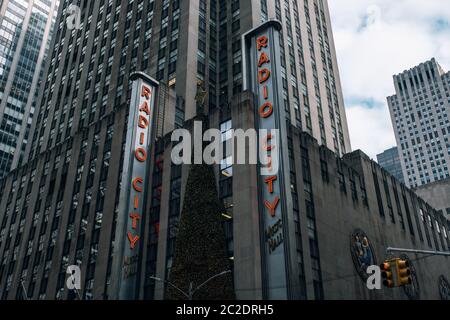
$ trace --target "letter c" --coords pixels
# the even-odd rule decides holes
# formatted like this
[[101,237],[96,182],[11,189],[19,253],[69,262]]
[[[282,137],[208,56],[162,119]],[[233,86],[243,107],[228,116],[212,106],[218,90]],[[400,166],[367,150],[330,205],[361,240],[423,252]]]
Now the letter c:
[[142,192],[143,190],[142,186],[137,185],[139,184],[142,185],[144,181],[142,178],[138,177],[139,178],[135,178],[132,183],[134,190],[138,192]]

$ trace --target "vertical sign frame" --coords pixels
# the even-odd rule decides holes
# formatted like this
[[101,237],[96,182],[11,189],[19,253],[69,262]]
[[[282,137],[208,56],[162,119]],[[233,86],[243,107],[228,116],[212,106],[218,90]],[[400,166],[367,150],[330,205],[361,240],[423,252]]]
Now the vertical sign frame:
[[147,180],[149,165],[152,158],[151,153],[153,141],[153,132],[157,94],[159,83],[149,76],[141,72],[131,74],[132,89],[127,127],[127,134],[124,155],[123,167],[119,200],[119,210],[117,220],[113,265],[112,282],[112,294],[115,299],[126,300],[139,298],[139,268],[142,252],[141,242],[142,238],[142,222],[145,216],[146,202],[148,193]]
[[[284,107],[281,101],[282,94],[281,90],[282,84],[280,68],[281,64],[281,58],[279,49],[282,26],[278,20],[269,20],[244,34],[242,38],[244,89],[252,91],[256,96],[255,117],[255,127],[260,130],[264,129],[269,131],[265,137],[260,136],[258,149],[263,148],[272,155],[276,152],[278,161],[278,172],[266,176],[262,175],[262,165],[258,164],[258,186],[261,242],[261,250],[263,294],[264,299],[287,299],[291,297],[290,280],[290,260],[288,230],[288,209],[292,204],[291,196],[286,190],[286,184],[290,178],[284,173],[289,162],[282,147],[287,146],[286,135],[286,117]],[[277,139],[269,134],[272,129],[278,129]],[[273,149],[267,147],[272,139],[278,142]]]

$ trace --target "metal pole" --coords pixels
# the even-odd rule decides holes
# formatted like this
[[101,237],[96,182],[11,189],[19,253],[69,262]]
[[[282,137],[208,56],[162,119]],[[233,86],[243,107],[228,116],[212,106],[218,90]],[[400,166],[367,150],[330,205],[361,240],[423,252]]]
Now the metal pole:
[[78,289],[75,288],[75,293],[76,291],[79,300],[82,300],[81,296],[78,290]]
[[190,282],[189,289],[189,300],[193,300],[193,295],[194,291],[193,290],[193,282]]
[[228,273],[231,273],[231,270],[226,270],[228,271],[224,271],[211,277],[194,289],[193,293],[194,293],[198,290],[203,286],[212,280],[220,276],[224,275]]
[[[181,289],[176,286],[170,282],[166,280],[164,280],[160,278],[152,276],[148,277],[151,279],[165,283],[166,283],[174,288],[178,291],[180,292],[189,299],[192,300],[190,294],[189,292],[189,294],[185,292]],[[191,284],[192,286],[192,283]]]
[[400,248],[395,248],[389,247],[386,249],[387,253],[392,252],[405,252],[423,254],[437,255],[444,256],[450,256],[450,252],[435,251],[425,250],[408,249]]
[[220,276],[224,275],[228,273],[231,273],[231,270],[227,270],[213,276],[208,279],[194,289],[193,286],[193,282],[190,282],[188,290],[188,294],[170,282],[157,277],[151,276],[148,278],[168,284],[180,292],[190,300],[193,300],[193,296],[196,291],[197,291],[206,284],[212,280]]
[[29,298],[25,287],[24,284],[23,280],[21,280],[21,284],[25,295],[26,300],[30,300],[30,298]]

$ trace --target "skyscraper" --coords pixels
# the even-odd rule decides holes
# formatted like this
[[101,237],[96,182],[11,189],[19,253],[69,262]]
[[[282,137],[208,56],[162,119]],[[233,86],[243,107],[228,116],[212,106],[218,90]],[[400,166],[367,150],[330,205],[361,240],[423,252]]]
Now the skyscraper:
[[393,147],[384,151],[383,153],[377,155],[377,160],[378,164],[386,170],[401,182],[405,183],[404,182],[403,172],[397,147]]
[[338,68],[332,33],[327,1],[323,0],[268,1],[264,0],[238,1],[212,1],[200,0],[181,3],[174,1],[161,1],[161,10],[155,10],[152,43],[154,50],[149,64],[150,68],[150,75],[154,75],[156,80],[175,86],[176,92],[186,100],[186,119],[190,119],[196,112],[194,97],[198,80],[204,80],[208,91],[207,103],[210,110],[217,108],[225,109],[230,103],[233,95],[242,91],[242,68],[241,35],[268,19],[276,19],[282,22],[284,38],[280,48],[282,57],[283,89],[283,103],[293,124],[317,138],[320,143],[325,145],[342,155],[351,150]]
[[12,168],[16,167],[22,161],[29,135],[33,114],[36,107],[38,90],[41,83],[53,29],[58,7],[59,0],[44,1],[34,0],[27,1],[2,1],[0,9],[0,122],[0,179]]
[[[87,92],[94,89],[94,101],[99,95],[101,74],[97,74],[94,81],[95,56],[99,58],[100,71],[117,71],[118,76],[105,78],[106,86],[102,91],[102,101],[97,101],[91,109],[90,115],[97,111],[97,105],[104,111],[107,100],[105,95],[108,89],[117,88],[114,100],[107,105],[118,106],[129,97],[130,89],[125,78],[128,71],[142,70],[176,90],[177,94],[185,100],[185,118],[190,120],[197,112],[194,99],[198,81],[202,81],[208,92],[207,101],[208,109],[220,108],[226,109],[233,95],[242,91],[241,36],[246,31],[271,17],[283,21],[283,31],[286,36],[281,46],[283,82],[283,103],[293,124],[314,136],[322,143],[342,155],[350,150],[350,144],[327,3],[321,0],[287,1],[209,1],[204,0],[183,2],[182,1],[152,1],[147,5],[140,2],[136,9],[133,4],[127,4],[126,17],[111,21],[112,12],[107,12],[106,25],[102,25],[103,10],[124,10],[124,4],[113,3],[99,7],[99,16],[82,23],[82,31],[67,33],[62,20],[55,34],[58,40],[73,38],[68,46],[55,42],[58,52],[52,55],[51,60],[57,67],[50,66],[43,98],[40,103],[51,109],[44,97],[48,92],[58,90],[57,103],[61,99],[68,101],[71,93]],[[34,155],[37,149],[41,151],[53,146],[57,139],[56,128],[47,138],[49,128],[42,129],[42,116],[37,118],[35,126],[40,128],[39,142],[36,138],[29,154]],[[91,101],[87,94],[71,101],[80,102],[81,119],[68,124],[76,129],[87,122],[87,106]],[[70,61],[66,56],[76,57],[81,40],[84,48],[81,61]],[[86,85],[80,82],[82,67],[90,68]],[[77,65],[78,74],[74,81],[74,73],[66,75],[67,68]],[[83,60],[90,45],[92,49],[89,62]],[[122,52],[116,64],[111,58],[118,54],[117,49]],[[110,25],[119,21],[123,18],[126,26]],[[61,57],[66,57],[62,69],[58,63]],[[97,6],[89,4],[92,13],[96,13]],[[66,76],[59,79],[64,81],[58,82],[58,73]],[[111,37],[113,47],[107,46]],[[67,86],[66,82],[71,85],[76,82],[73,88]],[[99,27],[93,28],[95,22]]]
[[400,74],[394,76],[394,83],[396,94],[387,98],[401,161],[406,184],[412,187],[416,187],[445,178],[450,177],[449,165],[450,161],[450,72],[446,73],[434,58]]
[[[137,0],[131,1],[91,0],[80,3],[81,28],[69,29],[66,23],[70,1],[61,1],[42,90],[25,155],[26,163],[12,172],[1,184],[3,190],[12,190],[3,196],[0,205],[4,225],[0,241],[4,259],[0,268],[0,291],[2,299],[23,296],[22,287],[26,287],[29,298],[66,298],[65,282],[67,266],[74,264],[80,265],[82,274],[83,298],[107,298],[116,294],[111,288],[112,274],[121,189],[131,88],[130,75],[135,71],[143,71],[159,81],[159,89],[166,92],[172,103],[159,102],[161,115],[167,107],[165,125],[153,150],[154,158],[149,172],[148,187],[152,196],[145,228],[145,253],[143,274],[154,275],[159,254],[159,268],[170,270],[177,224],[186,176],[181,166],[158,161],[167,155],[166,141],[162,136],[195,116],[199,112],[195,97],[200,86],[208,92],[204,112],[221,115],[217,126],[225,133],[232,129],[231,108],[233,100],[243,90],[242,34],[270,18],[281,20],[283,34],[280,38],[280,61],[282,85],[280,105],[290,123],[314,136],[319,142],[341,155],[350,151],[350,146],[329,15],[326,1],[319,0],[275,1]],[[232,167],[224,164],[219,184],[229,192],[233,183]],[[147,277],[141,287],[140,297],[152,298],[156,287]],[[228,213],[233,211],[233,193],[220,192]],[[166,251],[158,250],[158,236],[164,230]],[[232,222],[228,227],[230,256],[233,252]],[[162,211],[168,219],[160,225],[159,216]],[[169,207],[159,204],[170,199]]]

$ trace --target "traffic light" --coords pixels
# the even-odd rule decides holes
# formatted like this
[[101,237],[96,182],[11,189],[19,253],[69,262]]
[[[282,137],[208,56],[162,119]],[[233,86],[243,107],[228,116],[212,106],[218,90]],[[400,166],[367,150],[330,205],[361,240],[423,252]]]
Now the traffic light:
[[409,266],[409,260],[399,259],[397,261],[396,259],[397,273],[397,281],[399,286],[402,286],[412,284],[411,273]]
[[389,288],[393,288],[395,285],[393,278],[392,265],[390,261],[386,261],[380,265],[380,269],[382,270],[382,276],[384,280],[383,281],[383,285]]

